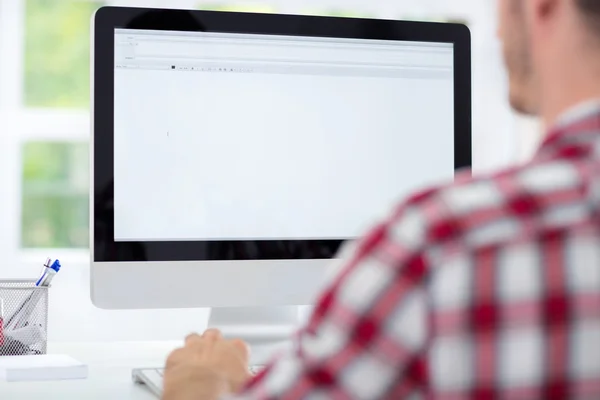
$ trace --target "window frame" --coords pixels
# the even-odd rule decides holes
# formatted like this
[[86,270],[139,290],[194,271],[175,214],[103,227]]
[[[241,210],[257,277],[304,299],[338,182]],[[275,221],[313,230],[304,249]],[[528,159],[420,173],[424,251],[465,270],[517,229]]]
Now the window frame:
[[6,261],[0,264],[0,270],[11,270],[12,265],[19,262],[20,238],[21,179],[20,150],[22,128],[19,123],[18,113],[22,107],[22,97],[23,65],[24,37],[22,33],[25,21],[20,17],[24,15],[25,3],[17,0],[0,0],[0,129],[2,133],[0,141],[0,187],[3,188],[2,193],[0,212],[0,221],[3,221],[3,235],[0,241],[0,253]]

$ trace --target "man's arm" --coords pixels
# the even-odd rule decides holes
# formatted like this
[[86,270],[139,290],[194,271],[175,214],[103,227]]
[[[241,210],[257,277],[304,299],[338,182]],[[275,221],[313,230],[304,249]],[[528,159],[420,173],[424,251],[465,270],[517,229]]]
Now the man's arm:
[[405,206],[387,221],[374,229],[355,246],[335,280],[328,285],[318,301],[307,327],[299,332],[292,350],[282,354],[251,382],[240,397],[244,399],[298,399],[316,395],[325,398],[354,398],[375,399],[392,397],[397,398],[410,393],[425,379],[425,366],[420,354],[427,338],[427,314],[424,283],[430,270],[424,253],[425,235],[425,214],[418,209],[415,201]]

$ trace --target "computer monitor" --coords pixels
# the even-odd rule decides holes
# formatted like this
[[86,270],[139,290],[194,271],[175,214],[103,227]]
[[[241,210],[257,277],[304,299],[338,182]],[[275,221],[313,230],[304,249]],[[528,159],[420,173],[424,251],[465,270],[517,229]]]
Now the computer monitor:
[[469,31],[463,25],[323,17],[105,7],[95,13],[93,28],[93,115],[91,209],[91,292],[94,305],[107,309],[214,307],[269,307],[311,304],[342,242],[355,239],[405,195],[428,184],[452,179],[456,170],[471,166],[471,88]]

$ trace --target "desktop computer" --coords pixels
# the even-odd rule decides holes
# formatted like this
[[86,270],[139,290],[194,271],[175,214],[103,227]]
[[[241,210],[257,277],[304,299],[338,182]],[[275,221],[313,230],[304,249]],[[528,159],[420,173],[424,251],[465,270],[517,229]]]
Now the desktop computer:
[[471,112],[470,35],[462,25],[319,17],[107,7],[97,11],[93,20],[91,242],[91,289],[93,304],[104,309],[132,309],[212,307],[210,324],[224,330],[225,334],[258,341],[286,340],[296,324],[298,306],[312,304],[342,243],[355,239],[399,199],[426,184],[452,179],[456,170],[471,167]]

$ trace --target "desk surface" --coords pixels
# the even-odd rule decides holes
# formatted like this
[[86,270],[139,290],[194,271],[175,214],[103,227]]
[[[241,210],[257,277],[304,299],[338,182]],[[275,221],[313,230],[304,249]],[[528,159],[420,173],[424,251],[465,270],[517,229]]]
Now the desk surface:
[[[0,400],[105,400],[109,399],[122,400],[158,400],[144,386],[134,384],[131,377],[132,368],[151,368],[162,367],[171,351],[183,344],[182,342],[148,342],[140,343],[133,342],[129,343],[97,343],[53,344],[49,345],[48,352],[54,354],[66,354],[73,357],[89,366],[89,374],[87,380],[40,382],[14,382],[8,383],[0,381]],[[252,362],[261,364],[278,349],[289,344],[283,343],[279,345],[254,347],[252,353]]]
[[8,400],[103,400],[109,399],[130,400],[157,400],[142,386],[136,385],[132,382],[131,375],[132,368],[143,367],[158,367],[163,365],[168,353],[181,344],[175,343],[103,343],[59,344],[49,346],[49,353],[62,354],[67,354],[89,365],[89,377],[85,380],[46,382],[20,382],[12,383],[0,382],[0,398]]

